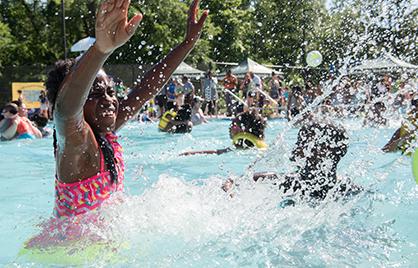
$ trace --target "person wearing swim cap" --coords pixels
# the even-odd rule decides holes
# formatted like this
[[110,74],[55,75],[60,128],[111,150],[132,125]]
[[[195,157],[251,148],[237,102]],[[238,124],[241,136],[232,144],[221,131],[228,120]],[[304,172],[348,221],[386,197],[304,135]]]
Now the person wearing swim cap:
[[[78,61],[71,59],[58,61],[53,70],[49,72],[46,84],[48,99],[51,103],[55,127],[54,136],[54,153],[56,162],[54,215],[59,220],[84,218],[85,213],[99,209],[115,192],[123,191],[124,185],[124,170],[123,151],[115,132],[121,129],[127,121],[135,117],[143,105],[163,87],[176,69],[192,50],[200,36],[208,13],[206,9],[198,19],[199,0],[193,0],[189,8],[186,31],[183,41],[164,58],[147,72],[124,100],[119,102],[114,83],[102,68],[105,62],[114,51],[126,43],[134,34],[142,19],[142,13],[137,13],[128,21],[129,0],[107,0],[100,3],[96,18],[95,35],[96,41]],[[61,241],[73,237],[67,237],[67,233],[59,233],[57,238]],[[48,233],[39,235],[40,240]],[[74,220],[69,220],[71,227]]]
[[234,149],[245,149],[256,148],[260,150],[264,150],[268,148],[268,146],[264,140],[265,136],[266,120],[258,113],[256,109],[252,109],[248,111],[238,114],[232,121],[229,130],[229,134],[233,144],[234,148],[229,147],[227,148],[215,150],[195,151],[181,153],[180,156],[184,156],[200,154],[216,154],[218,155],[232,151]]

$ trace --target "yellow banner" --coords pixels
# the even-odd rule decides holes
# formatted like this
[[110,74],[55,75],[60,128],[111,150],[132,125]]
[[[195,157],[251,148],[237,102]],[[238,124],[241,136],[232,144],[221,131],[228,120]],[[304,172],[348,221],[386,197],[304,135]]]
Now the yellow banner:
[[13,82],[12,85],[12,99],[14,100],[18,100],[20,96],[20,98],[24,101],[23,102],[27,107],[28,108],[40,108],[40,104],[39,100],[40,92],[45,89],[44,84],[43,82]]

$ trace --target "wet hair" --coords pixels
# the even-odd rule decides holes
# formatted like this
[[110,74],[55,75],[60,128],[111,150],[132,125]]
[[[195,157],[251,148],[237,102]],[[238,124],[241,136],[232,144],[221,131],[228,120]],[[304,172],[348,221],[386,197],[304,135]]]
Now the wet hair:
[[70,72],[74,65],[75,65],[76,61],[75,59],[67,59],[65,60],[60,60],[56,62],[53,69],[48,73],[48,77],[45,83],[45,85],[47,92],[47,97],[53,108],[51,109],[54,109],[56,98],[61,85],[65,78]]
[[309,158],[314,158],[331,159],[335,166],[347,152],[348,146],[348,136],[346,131],[344,128],[336,126],[332,124],[315,122],[304,125],[299,131],[297,140],[296,147],[293,151],[291,160],[295,160],[295,156],[305,156]]
[[241,131],[247,132],[263,140],[265,136],[264,131],[265,133],[266,122],[264,118],[254,109],[252,109],[252,110],[238,114],[233,120],[230,126],[230,132],[233,127],[238,127],[243,130]]
[[[62,83],[67,75],[70,73],[76,62],[76,59],[68,59],[64,60],[60,60],[55,63],[54,67],[48,74],[47,80],[45,84],[47,92],[47,97],[52,106],[52,115],[53,113],[57,96]],[[117,182],[117,172],[115,164],[113,148],[107,140],[96,133],[94,133],[99,146],[104,158],[106,166],[109,171],[111,175],[112,182]],[[53,139],[54,153],[56,153],[57,149],[56,131],[54,127],[53,135]]]
[[416,98],[412,98],[411,101],[411,107],[412,105],[414,109],[418,109],[418,97],[414,97]]
[[45,117],[38,114],[36,114],[29,119],[34,122],[35,122],[39,129],[40,128],[44,128],[48,123],[48,118]]
[[22,103],[23,104],[21,100],[15,100],[11,102],[11,104],[15,104],[18,108],[22,107]]

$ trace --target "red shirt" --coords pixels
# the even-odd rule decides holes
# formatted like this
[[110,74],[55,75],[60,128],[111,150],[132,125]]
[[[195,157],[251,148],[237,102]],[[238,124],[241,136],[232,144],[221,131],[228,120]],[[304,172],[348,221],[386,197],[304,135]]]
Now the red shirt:
[[226,76],[223,80],[224,84],[224,88],[231,90],[231,89],[235,89],[238,83],[238,81],[236,77],[237,76],[232,75],[230,76]]

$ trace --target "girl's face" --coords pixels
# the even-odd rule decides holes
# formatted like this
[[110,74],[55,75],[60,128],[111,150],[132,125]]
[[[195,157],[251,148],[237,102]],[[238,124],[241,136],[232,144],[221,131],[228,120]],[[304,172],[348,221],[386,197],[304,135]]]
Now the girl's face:
[[101,133],[105,133],[114,130],[118,112],[119,104],[114,87],[114,83],[111,81],[107,75],[99,75],[96,79],[91,90],[87,100],[84,106],[84,116],[86,121],[92,128],[96,132]]

